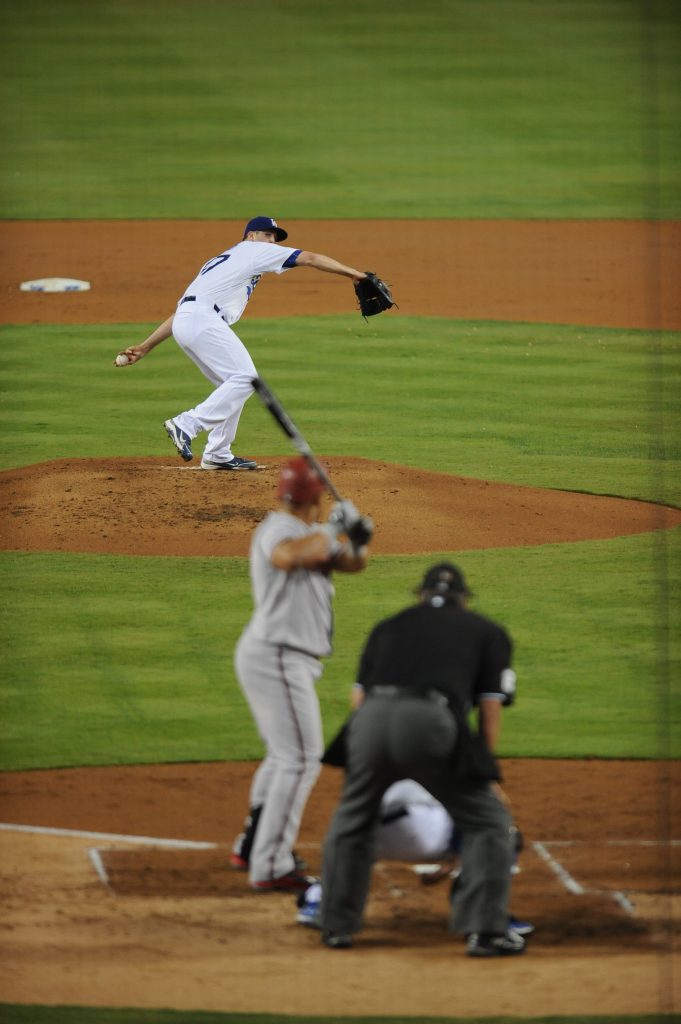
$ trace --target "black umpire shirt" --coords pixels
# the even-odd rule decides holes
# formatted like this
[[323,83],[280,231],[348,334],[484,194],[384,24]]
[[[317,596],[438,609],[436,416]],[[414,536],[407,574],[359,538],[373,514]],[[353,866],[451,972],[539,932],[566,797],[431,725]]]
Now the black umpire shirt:
[[361,657],[358,682],[367,693],[375,686],[392,686],[419,693],[435,689],[446,695],[451,703],[465,713],[487,696],[511,705],[515,690],[515,677],[510,668],[512,646],[510,638],[504,629],[493,621],[458,604],[448,602],[438,607],[426,602],[409,608],[378,624],[370,635]]

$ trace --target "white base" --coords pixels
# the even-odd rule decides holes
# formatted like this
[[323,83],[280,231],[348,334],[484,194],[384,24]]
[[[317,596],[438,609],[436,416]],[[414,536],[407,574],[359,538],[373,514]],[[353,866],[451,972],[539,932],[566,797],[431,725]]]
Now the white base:
[[30,281],[22,282],[19,290],[33,292],[71,292],[75,291],[80,292],[90,290],[90,282],[76,279],[54,277],[56,278],[46,278]]

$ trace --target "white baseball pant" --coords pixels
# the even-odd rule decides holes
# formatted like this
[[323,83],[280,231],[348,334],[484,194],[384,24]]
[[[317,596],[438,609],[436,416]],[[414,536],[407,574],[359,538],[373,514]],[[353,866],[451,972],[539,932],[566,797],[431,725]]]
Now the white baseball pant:
[[216,388],[206,399],[194,408],[172,417],[179,428],[193,438],[203,431],[208,431],[208,436],[203,456],[214,461],[230,461],[233,456],[231,446],[236,434],[239,420],[244,404],[253,392],[252,380],[258,373],[246,348],[231,328],[211,305],[196,301],[184,303],[178,307],[172,326],[173,335],[179,346]]

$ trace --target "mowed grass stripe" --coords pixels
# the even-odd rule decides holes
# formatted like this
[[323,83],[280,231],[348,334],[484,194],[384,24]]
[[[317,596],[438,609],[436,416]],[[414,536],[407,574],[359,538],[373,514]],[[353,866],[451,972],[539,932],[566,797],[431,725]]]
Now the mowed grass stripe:
[[[251,612],[247,559],[172,559],[5,552],[0,557],[5,583],[0,633],[6,653],[1,691],[5,710],[1,768],[256,758],[263,752],[232,667],[233,648]],[[447,557],[463,565],[477,596],[473,606],[505,623],[515,640],[514,662],[519,678],[518,704],[504,716],[501,756],[598,757],[667,757],[679,743],[679,699],[670,686],[681,661],[681,650],[674,626],[681,610],[681,529],[608,541],[523,548],[373,558],[365,575],[337,579],[335,652],[318,687],[327,739],[346,717],[360,650],[373,623],[413,601],[413,589],[432,560]],[[668,570],[661,577],[661,551]]]
[[[239,328],[260,372],[281,399],[318,453],[354,455],[478,478],[615,495],[681,504],[681,334],[652,335],[646,331],[560,326],[487,323],[400,317],[373,325],[358,324],[356,316],[248,321]],[[0,327],[0,387],[3,393],[1,421],[4,440],[0,466],[6,467],[65,457],[168,455],[171,450],[161,424],[167,417],[194,405],[212,388],[171,339],[136,366],[117,370],[112,365],[115,352],[147,335],[150,325],[88,326],[35,326]],[[286,453],[291,445],[254,398],[245,405],[236,448],[256,455]]]

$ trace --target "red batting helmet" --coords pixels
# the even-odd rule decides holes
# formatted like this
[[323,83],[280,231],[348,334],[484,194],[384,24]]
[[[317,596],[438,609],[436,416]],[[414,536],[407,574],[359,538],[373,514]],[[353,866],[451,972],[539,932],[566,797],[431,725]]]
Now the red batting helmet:
[[280,476],[277,493],[280,499],[289,501],[294,504],[311,504],[319,494],[324,491],[325,485],[318,473],[302,455],[289,460],[282,469]]

